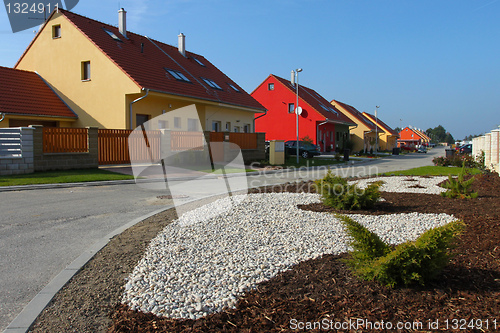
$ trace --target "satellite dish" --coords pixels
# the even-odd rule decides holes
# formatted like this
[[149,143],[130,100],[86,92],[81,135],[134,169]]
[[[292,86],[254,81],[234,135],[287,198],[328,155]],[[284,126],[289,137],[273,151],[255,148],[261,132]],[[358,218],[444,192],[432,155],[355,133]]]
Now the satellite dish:
[[302,109],[300,106],[296,108],[295,112],[297,115],[301,115],[302,113]]

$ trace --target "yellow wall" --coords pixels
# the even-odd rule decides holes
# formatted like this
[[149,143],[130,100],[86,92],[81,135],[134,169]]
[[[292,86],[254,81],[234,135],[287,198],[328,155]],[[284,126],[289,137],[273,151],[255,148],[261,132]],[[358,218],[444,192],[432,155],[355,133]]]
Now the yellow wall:
[[[133,128],[137,127],[136,120],[136,115],[139,114],[149,115],[151,119],[160,115],[164,112],[168,112],[179,108],[195,104],[197,109],[202,130],[212,131],[212,121],[221,121],[221,130],[225,132],[225,123],[230,121],[233,132],[234,126],[240,126],[243,133],[243,124],[249,124],[253,133],[253,121],[255,112],[236,107],[215,105],[208,101],[204,103],[199,100],[154,92],[150,92],[145,98],[133,104],[132,108],[133,118]],[[140,97],[145,95],[145,91],[142,94],[127,95],[127,104]],[[187,118],[181,121],[182,130],[187,131]],[[169,124],[171,130],[174,124]],[[127,122],[128,119],[129,109],[127,112]]]
[[[79,117],[77,121],[73,123],[74,127],[96,126],[100,128],[108,128],[121,129],[128,128],[127,119],[128,109],[125,94],[140,93],[140,88],[115,65],[60,13],[56,13],[39,34],[18,64],[16,68],[38,72]],[[81,81],[81,65],[82,61],[91,61],[91,79],[87,81]],[[61,24],[61,37],[52,39],[52,25]]]
[[29,116],[6,115],[3,121],[0,122],[0,128],[12,127],[10,123],[10,120],[21,120],[23,121],[28,120],[33,121],[33,125],[35,125],[38,121],[43,122],[55,122],[57,123],[59,127],[74,127],[71,125],[75,122],[66,118],[51,117]]
[[351,140],[354,144],[353,151],[356,152],[366,148],[368,140],[368,136],[375,138],[375,133],[371,134],[365,134],[371,130],[368,127],[364,122],[360,122],[357,118],[353,116],[346,110],[340,105],[334,101],[330,102],[354,123],[358,125],[356,128],[350,127]]

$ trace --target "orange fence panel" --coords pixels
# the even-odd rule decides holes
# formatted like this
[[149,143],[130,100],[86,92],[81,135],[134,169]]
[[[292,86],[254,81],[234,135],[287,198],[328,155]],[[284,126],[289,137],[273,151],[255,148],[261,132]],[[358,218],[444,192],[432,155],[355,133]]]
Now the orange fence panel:
[[65,128],[43,127],[43,153],[84,153],[88,152],[88,128]]
[[229,141],[233,143],[238,145],[242,150],[249,149],[257,149],[257,134],[253,133],[229,133]]
[[204,150],[205,142],[205,137],[203,132],[192,132],[173,131],[170,132],[171,146],[171,151],[200,150]]
[[226,135],[222,132],[210,132],[210,142],[223,142],[224,140],[224,135]]
[[[99,158],[99,164],[127,164],[131,163],[131,156],[133,162],[157,163],[160,158],[160,141],[161,135],[160,131],[154,131],[136,132],[131,137],[132,130],[99,129],[98,134]],[[129,150],[129,142],[131,150]],[[132,156],[129,155],[131,151]]]

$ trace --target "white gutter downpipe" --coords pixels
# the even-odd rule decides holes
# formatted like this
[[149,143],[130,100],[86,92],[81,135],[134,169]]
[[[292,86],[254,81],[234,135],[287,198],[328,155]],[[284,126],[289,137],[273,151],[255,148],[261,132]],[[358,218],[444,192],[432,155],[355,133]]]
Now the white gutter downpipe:
[[149,93],[149,89],[144,89],[145,88],[141,89],[144,91],[145,90],[146,92],[146,94],[145,95],[138,98],[133,101],[129,104],[130,120],[130,128],[132,131],[133,127],[133,104],[147,97]]
[[126,38],[127,38],[126,25],[126,14],[127,12],[123,9],[125,8],[122,8],[118,11],[119,15],[119,32]]

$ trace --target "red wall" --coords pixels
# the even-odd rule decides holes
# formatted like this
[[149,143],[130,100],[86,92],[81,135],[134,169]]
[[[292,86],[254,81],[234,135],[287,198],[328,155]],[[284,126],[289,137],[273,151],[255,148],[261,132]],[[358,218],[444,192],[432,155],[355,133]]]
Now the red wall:
[[[258,101],[268,110],[267,115],[255,120],[255,132],[266,132],[266,140],[296,140],[296,117],[295,113],[288,113],[288,104],[292,103],[296,104],[296,95],[279,81],[272,77],[268,77],[268,79],[257,88],[251,95]],[[306,136],[309,136],[315,144],[319,144],[322,152],[331,144],[335,150],[335,124],[327,124],[320,126],[324,143],[318,142],[317,133],[317,124],[324,122],[324,117],[319,114],[302,100],[299,100],[299,106],[303,109],[302,113],[299,117],[299,138],[301,139]],[[268,91],[268,83],[274,83],[274,90]],[[328,134],[324,136],[325,130]],[[256,119],[257,117],[261,114],[256,114]],[[333,136],[329,133],[333,131]]]

